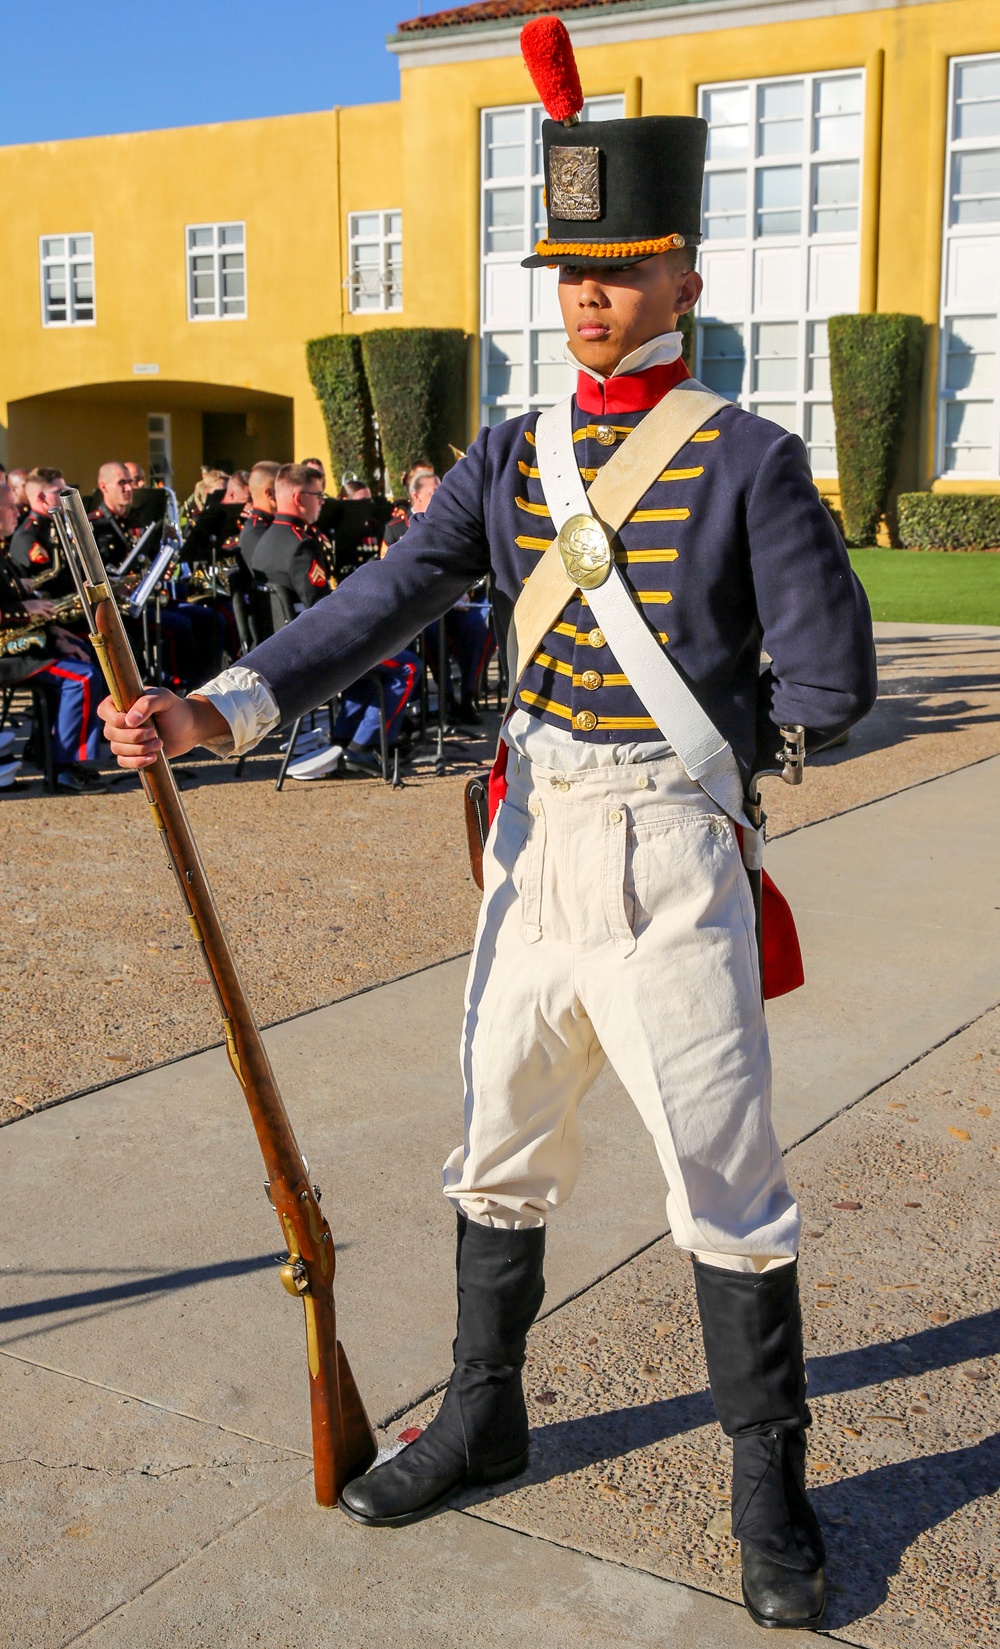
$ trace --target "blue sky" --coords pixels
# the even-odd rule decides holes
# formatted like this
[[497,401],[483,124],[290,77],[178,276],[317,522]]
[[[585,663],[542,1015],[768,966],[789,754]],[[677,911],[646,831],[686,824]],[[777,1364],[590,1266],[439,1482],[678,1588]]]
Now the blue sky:
[[[398,70],[383,41],[400,20],[420,13],[420,0],[283,0],[277,5],[258,0],[126,0],[46,0],[42,38],[29,22],[30,0],[2,0],[5,75],[0,96],[0,144],[11,144],[317,110],[343,104],[390,100],[398,96]],[[425,0],[424,13],[440,9],[447,0]],[[24,49],[20,55],[12,49],[19,33]],[[27,24],[23,34],[14,17]]]

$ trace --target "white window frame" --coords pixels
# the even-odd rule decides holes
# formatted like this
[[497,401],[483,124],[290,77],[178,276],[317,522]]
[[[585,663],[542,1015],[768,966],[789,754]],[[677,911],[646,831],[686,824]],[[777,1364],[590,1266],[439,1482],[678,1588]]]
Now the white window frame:
[[[248,313],[247,251],[245,220],[219,220],[218,221],[186,224],[184,232],[187,315],[189,322],[236,321],[246,320]],[[242,310],[223,311],[221,258],[237,251],[241,252],[243,285]],[[195,298],[193,259],[210,255],[212,262],[213,297],[211,313],[196,313],[196,303],[206,301]],[[220,231],[239,229],[242,235],[241,243],[222,244]],[[191,237],[194,233],[211,232],[211,243],[206,245],[192,245]]]
[[[402,214],[400,208],[367,210],[348,213],[348,272],[347,281],[350,312],[359,314],[401,313],[403,308]],[[358,254],[362,247],[376,248],[380,300],[376,305],[360,302]],[[359,233],[358,223],[363,218],[379,217],[378,234]],[[394,266],[398,274],[394,280],[392,250],[399,252]]]
[[[537,390],[537,368],[556,365],[556,357],[549,352],[557,348],[560,366],[566,337],[561,320],[541,319],[536,295],[525,300],[525,312],[513,324],[487,326],[489,272],[503,265],[519,265],[547,231],[542,196],[543,184],[541,126],[546,114],[539,103],[492,106],[481,110],[480,151],[480,395],[482,422],[493,423],[553,404],[574,386],[573,369],[565,367],[566,387],[556,393]],[[526,169],[519,173],[489,177],[489,138],[491,117],[520,113],[525,123],[523,146],[528,152]],[[522,244],[517,249],[493,251],[489,247],[490,228],[489,195],[505,188],[523,189]],[[491,338],[518,338],[520,347],[521,390],[490,392]],[[586,99],[580,116],[584,120],[625,118],[624,93]],[[532,277],[555,281],[551,273],[524,271],[530,289]],[[515,373],[519,366],[510,354],[506,358]]]
[[[801,436],[810,450],[829,448],[830,441],[812,438],[812,407],[832,408],[829,385],[814,386],[811,362],[826,356],[825,327],[831,311],[810,302],[809,259],[811,248],[850,246],[859,256],[863,207],[865,105],[866,89],[864,66],[859,65],[835,70],[705,83],[699,86],[699,112],[705,114],[708,93],[746,88],[748,103],[748,145],[743,154],[722,155],[706,162],[706,199],[710,176],[733,171],[745,172],[744,235],[706,238],[698,255],[738,251],[744,254],[743,305],[740,313],[708,314],[702,302],[696,312],[695,376],[702,376],[704,329],[713,324],[741,327],[743,340],[743,368],[739,390],[729,398],[746,409],[780,409],[787,414],[787,427]],[[860,81],[859,136],[857,146],[839,152],[817,147],[818,87],[823,83],[851,78]],[[797,152],[762,154],[759,140],[761,88],[787,84],[802,84],[803,145]],[[858,186],[855,228],[826,231],[814,230],[815,180],[819,165],[842,162],[857,164]],[[801,167],[798,231],[763,235],[758,232],[759,176],[764,169],[786,166]],[[755,254],[763,248],[787,248],[798,252],[800,303],[783,311],[761,309],[755,291]],[[755,388],[754,373],[760,327],[788,325],[796,325],[795,389]],[[838,302],[837,313],[857,308],[858,290]],[[813,471],[823,479],[834,479],[837,469],[824,466]]]
[[[952,222],[953,184],[956,156],[978,150],[1000,148],[1000,135],[962,138],[956,137],[958,104],[957,91],[958,70],[978,62],[993,62],[1000,68],[1000,52],[986,52],[952,58],[949,63],[947,139],[944,160],[944,191],[939,332],[935,473],[943,479],[963,481],[996,480],[1000,475],[1000,276],[996,272],[997,251],[993,251],[995,292],[991,303],[949,299],[950,271],[957,255],[973,253],[976,245],[992,239],[1000,250],[1000,212],[993,222],[956,224]],[[952,388],[948,386],[949,346],[953,325],[964,319],[992,320],[994,345],[992,383],[982,383],[974,387]],[[947,468],[948,408],[958,403],[992,403],[992,444],[986,469]]]
[[[59,328],[96,325],[96,281],[93,231],[63,232],[39,235],[39,267],[41,320],[43,328]],[[67,317],[61,321],[49,317],[46,286],[46,269],[60,265],[64,267],[67,293]],[[92,297],[89,317],[79,318],[76,313],[77,301],[73,276],[74,265],[89,263],[91,270]],[[66,249],[62,255],[45,254],[46,243],[62,239]],[[71,242],[84,239],[90,242],[89,253],[70,253],[69,248]]]

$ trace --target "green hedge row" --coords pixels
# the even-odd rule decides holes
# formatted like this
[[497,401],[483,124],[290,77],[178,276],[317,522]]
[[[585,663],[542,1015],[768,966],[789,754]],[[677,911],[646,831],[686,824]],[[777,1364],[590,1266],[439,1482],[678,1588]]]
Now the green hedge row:
[[308,373],[324,413],[334,479],[351,470],[377,484],[381,477],[387,493],[400,493],[402,473],[418,459],[429,458],[441,474],[453,461],[450,444],[464,448],[467,350],[466,335],[457,329],[390,328],[359,335],[335,335],[311,340],[306,346]]
[[898,501],[899,536],[902,547],[908,549],[981,550],[1000,549],[1000,495],[916,492],[900,494]]
[[845,535],[849,544],[873,544],[880,519],[885,514],[896,475],[908,416],[916,410],[923,351],[923,324],[920,317],[894,313],[835,315],[828,322],[832,395],[836,427],[837,456]]

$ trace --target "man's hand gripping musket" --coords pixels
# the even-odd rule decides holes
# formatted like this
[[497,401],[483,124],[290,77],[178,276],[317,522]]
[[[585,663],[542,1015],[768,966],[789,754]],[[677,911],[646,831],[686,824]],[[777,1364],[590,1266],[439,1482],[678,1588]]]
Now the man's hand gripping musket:
[[[373,1432],[337,1334],[334,1295],[335,1245],[306,1162],[298,1146],[220,920],[167,757],[188,748],[213,730],[219,713],[203,700],[180,700],[165,692],[144,692],[134,658],[109,587],[100,555],[78,491],[64,490],[55,523],[115,708],[102,706],[121,765],[139,769],[143,788],[219,1000],[229,1061],[245,1094],[266,1168],[268,1196],[279,1217],[289,1256],[279,1275],[287,1291],[303,1300],[306,1324],[316,1497],[320,1504],[332,1507],[345,1483],[365,1470],[377,1453]],[[162,719],[158,729],[147,719],[158,712]]]

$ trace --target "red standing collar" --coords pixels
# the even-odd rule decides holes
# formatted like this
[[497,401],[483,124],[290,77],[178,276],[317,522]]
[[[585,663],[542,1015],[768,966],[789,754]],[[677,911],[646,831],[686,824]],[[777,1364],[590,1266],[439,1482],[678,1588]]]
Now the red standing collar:
[[679,383],[691,376],[681,358],[672,363],[656,365],[641,371],[608,378],[601,384],[584,371],[578,373],[576,396],[578,407],[584,412],[604,416],[649,410]]

